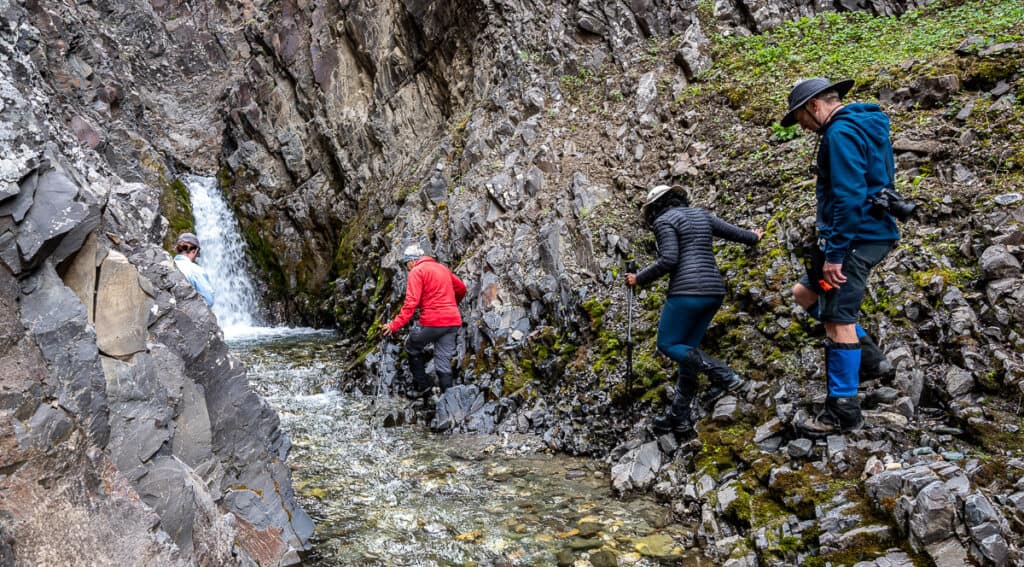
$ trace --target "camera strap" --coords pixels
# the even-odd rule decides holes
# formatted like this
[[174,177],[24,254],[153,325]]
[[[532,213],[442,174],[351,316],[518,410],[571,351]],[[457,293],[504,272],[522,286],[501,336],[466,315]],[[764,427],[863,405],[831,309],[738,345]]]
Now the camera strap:
[[896,190],[895,184],[894,153],[890,141],[887,154],[882,157],[886,163],[889,181],[887,186],[894,191]]

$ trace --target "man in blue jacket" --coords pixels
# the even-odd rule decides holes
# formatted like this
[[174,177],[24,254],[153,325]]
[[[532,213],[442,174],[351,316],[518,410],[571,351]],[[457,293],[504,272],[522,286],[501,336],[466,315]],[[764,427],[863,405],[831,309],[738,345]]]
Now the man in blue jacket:
[[817,240],[811,271],[793,289],[795,300],[812,315],[821,319],[826,329],[825,360],[828,390],[824,411],[797,425],[806,435],[817,436],[856,430],[864,424],[857,395],[863,357],[876,373],[887,365],[884,357],[857,322],[870,271],[890,252],[899,236],[895,221],[888,213],[879,214],[872,208],[872,198],[894,183],[894,163],[889,119],[877,104],[843,104],[842,98],[853,85],[852,79],[833,83],[823,77],[798,82],[789,95],[789,107],[780,124],[787,127],[797,123],[819,136],[816,158]]

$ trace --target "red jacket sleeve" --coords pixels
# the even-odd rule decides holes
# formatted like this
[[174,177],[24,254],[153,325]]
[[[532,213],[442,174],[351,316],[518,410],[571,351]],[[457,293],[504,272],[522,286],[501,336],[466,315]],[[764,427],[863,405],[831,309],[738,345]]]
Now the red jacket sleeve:
[[392,333],[401,328],[409,322],[413,316],[420,302],[422,290],[422,280],[421,271],[417,270],[412,270],[409,274],[407,285],[405,301],[400,311],[388,326]]
[[452,272],[450,272],[454,292],[456,301],[457,304],[464,298],[467,292],[467,288],[465,284]]

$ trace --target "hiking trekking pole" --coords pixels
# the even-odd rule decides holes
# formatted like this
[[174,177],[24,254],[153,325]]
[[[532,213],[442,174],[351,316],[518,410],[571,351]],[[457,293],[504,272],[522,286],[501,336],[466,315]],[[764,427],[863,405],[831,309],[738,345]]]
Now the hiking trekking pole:
[[[381,391],[384,371],[385,355],[387,352],[390,341],[390,335],[384,335],[381,347],[381,356],[378,368],[373,398],[370,405],[374,405],[379,396]],[[390,321],[390,305],[385,307],[384,318],[385,324]]]
[[[626,353],[626,373],[627,397],[632,395],[633,383],[633,367],[632,363],[633,355],[633,344],[632,329],[633,317],[632,313],[633,295],[633,286],[627,285],[626,295],[627,307],[627,330]],[[636,263],[632,260],[628,260],[626,266],[627,273],[635,273],[636,269]]]

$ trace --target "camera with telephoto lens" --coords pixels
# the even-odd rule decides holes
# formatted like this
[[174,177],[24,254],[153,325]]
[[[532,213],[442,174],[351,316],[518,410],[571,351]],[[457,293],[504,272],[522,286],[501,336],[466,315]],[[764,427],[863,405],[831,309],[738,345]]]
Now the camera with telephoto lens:
[[876,195],[870,199],[871,204],[870,213],[877,218],[882,218],[887,213],[901,221],[905,221],[913,215],[917,207],[915,203],[905,199],[896,192],[894,188],[890,187],[885,187]]

